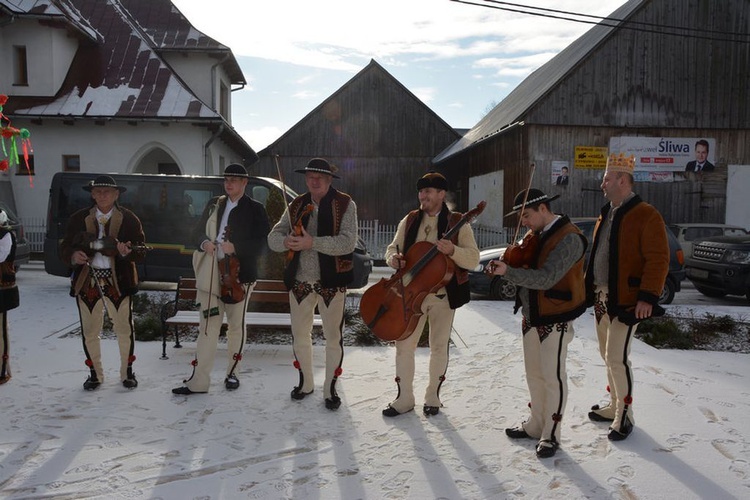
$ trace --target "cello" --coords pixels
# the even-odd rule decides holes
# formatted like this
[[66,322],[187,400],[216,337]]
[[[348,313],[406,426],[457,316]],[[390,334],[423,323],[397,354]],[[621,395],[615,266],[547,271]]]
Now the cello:
[[[437,292],[449,282],[453,276],[455,268],[453,260],[438,251],[436,244],[425,241],[419,241],[412,244],[404,256],[407,265],[397,271],[388,279],[384,278],[366,290],[360,301],[360,315],[372,332],[381,340],[390,341],[406,339],[413,333],[422,315],[421,304],[428,294]],[[463,225],[477,217],[485,208],[486,202],[482,201],[472,210],[463,215],[459,221],[444,234],[443,239],[450,239],[455,236]]]

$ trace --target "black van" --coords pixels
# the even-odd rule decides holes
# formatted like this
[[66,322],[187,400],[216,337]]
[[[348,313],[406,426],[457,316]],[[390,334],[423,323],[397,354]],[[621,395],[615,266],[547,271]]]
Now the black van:
[[[215,196],[224,194],[223,176],[190,176],[111,173],[117,184],[128,189],[119,196],[118,202],[135,213],[142,222],[147,244],[154,249],[148,252],[144,263],[138,266],[139,278],[143,281],[177,282],[180,276],[192,276],[192,254],[195,249],[190,236],[206,205]],[[47,273],[58,276],[69,276],[71,269],[59,259],[59,243],[63,238],[69,217],[75,212],[92,204],[90,194],[81,188],[100,173],[81,173],[61,172],[55,174],[52,180],[48,205],[47,226],[44,245],[44,262]],[[248,195],[265,205],[270,217],[277,212],[276,218],[280,217],[279,204],[283,190],[281,182],[275,179],[262,177],[251,177],[246,190]],[[371,259],[360,240],[355,251],[355,278],[350,288],[363,287],[367,282],[372,265]],[[296,192],[286,187],[287,202],[296,197]],[[272,208],[273,199],[277,200],[276,206]]]

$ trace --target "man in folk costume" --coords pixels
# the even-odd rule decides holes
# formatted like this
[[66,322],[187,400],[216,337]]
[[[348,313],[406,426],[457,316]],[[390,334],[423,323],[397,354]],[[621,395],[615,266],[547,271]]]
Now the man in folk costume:
[[82,329],[83,347],[90,373],[83,385],[85,390],[96,390],[104,380],[101,356],[100,334],[103,324],[105,306],[116,334],[120,352],[120,379],[124,387],[133,389],[139,385],[132,368],[135,344],[131,298],[138,290],[138,277],[135,264],[146,259],[143,244],[145,238],[140,220],[133,212],[119,206],[117,202],[119,195],[127,189],[118,185],[111,176],[101,175],[82,188],[91,193],[95,205],[72,214],[67,226],[65,236],[60,246],[61,260],[74,268],[71,278],[71,296],[76,297]]
[[333,411],[340,407],[341,401],[336,389],[336,382],[342,372],[344,311],[347,285],[353,280],[353,254],[358,234],[357,208],[350,196],[332,187],[336,169],[324,158],[312,158],[304,168],[294,171],[304,174],[308,192],[295,199],[268,236],[269,247],[276,252],[292,252],[292,256],[285,269],[284,280],[289,291],[295,365],[299,373],[299,383],[291,392],[291,399],[301,400],[314,391],[312,342],[311,333],[316,305],[321,316],[326,344],[326,362],[324,388],[325,407]]
[[505,429],[510,438],[528,438],[538,440],[536,453],[541,459],[554,456],[560,443],[561,421],[565,410],[568,392],[566,366],[567,348],[574,334],[573,321],[585,311],[584,258],[587,242],[581,232],[567,217],[556,214],[550,210],[550,202],[560,196],[549,197],[537,188],[521,192],[515,197],[513,209],[508,215],[518,214],[522,224],[530,230],[527,236],[535,245],[527,243],[527,254],[518,262],[511,261],[512,267],[502,260],[492,261],[489,266],[489,273],[503,276],[518,287],[514,312],[522,308],[522,328],[525,371],[530,395],[530,418],[517,427]]
[[9,334],[7,316],[8,311],[19,306],[19,293],[16,283],[14,262],[16,250],[16,238],[9,224],[7,213],[0,208],[0,317],[2,333],[0,332],[0,375],[0,385],[4,384],[11,379],[11,373],[9,361]]
[[[224,171],[224,187],[226,194],[213,199],[207,204],[192,236],[198,249],[193,254],[193,265],[196,278],[197,300],[200,311],[196,358],[193,362],[193,374],[185,381],[185,385],[172,390],[173,394],[184,395],[208,392],[220,332],[225,314],[228,323],[227,336],[227,367],[224,385],[227,390],[235,390],[240,386],[239,375],[246,338],[245,316],[248,300],[258,276],[257,267],[258,258],[266,250],[266,239],[270,227],[265,207],[244,193],[249,179],[246,168],[239,164],[229,164]],[[222,293],[221,276],[219,264],[232,266],[227,259],[237,259],[234,263],[239,265],[237,275],[226,278],[235,280],[234,286],[239,294]]]
[[464,224],[452,239],[443,239],[443,235],[461,220],[462,214],[450,211],[444,200],[449,184],[444,176],[436,172],[429,172],[417,181],[418,198],[421,208],[409,212],[400,222],[393,240],[386,250],[385,259],[390,267],[400,269],[406,265],[405,255],[414,243],[422,241],[433,242],[439,251],[455,263],[455,272],[449,283],[435,293],[427,294],[421,305],[422,314],[413,333],[405,339],[396,341],[396,381],[398,388],[398,395],[382,412],[384,416],[393,417],[413,410],[415,403],[413,384],[415,369],[415,351],[426,321],[429,321],[429,341],[430,347],[429,378],[424,400],[423,413],[428,416],[437,415],[441,406],[440,391],[448,367],[449,343],[455,310],[470,300],[470,294],[467,270],[476,267],[479,261],[479,252],[470,224]]
[[605,197],[609,202],[602,209],[594,230],[592,249],[585,276],[587,302],[595,307],[596,327],[600,353],[606,365],[610,401],[604,405],[594,405],[589,414],[589,419],[611,423],[608,438],[614,441],[624,440],[632,432],[635,420],[633,414],[633,376],[630,357],[631,343],[639,322],[650,317],[664,315],[664,309],[657,304],[669,269],[669,249],[665,225],[660,213],[632,191],[635,158],[612,154],[608,159],[601,187]]

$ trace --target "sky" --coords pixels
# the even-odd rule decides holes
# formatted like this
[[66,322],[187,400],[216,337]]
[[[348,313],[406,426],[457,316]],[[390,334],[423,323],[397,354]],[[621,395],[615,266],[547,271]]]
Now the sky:
[[[452,127],[470,129],[526,77],[590,28],[591,24],[553,19],[446,0],[383,0],[367,2],[359,0],[290,0],[275,2],[249,2],[238,0],[172,0],[196,28],[232,49],[248,82],[244,88],[233,93],[233,126],[256,151],[263,149],[303,118],[374,59]],[[607,16],[626,1],[618,0],[518,0],[518,4],[596,16]],[[482,0],[466,0],[478,4],[521,10],[507,2],[488,3]],[[594,18],[575,16],[579,20],[594,22]]]
[[[590,406],[606,398],[604,366],[599,355],[591,309],[575,322],[575,335],[568,352],[569,397],[563,420],[561,446],[554,458],[541,460],[534,455],[534,440],[511,441],[503,432],[528,416],[519,316],[512,314],[513,302],[475,300],[457,310],[447,378],[440,391],[443,407],[437,416],[427,418],[420,410],[426,382],[428,349],[417,349],[415,385],[418,410],[389,420],[380,411],[395,397],[394,346],[346,347],[342,375],[337,386],[343,405],[335,413],[324,408],[322,383],[324,347],[314,347],[316,391],[302,401],[291,401],[289,393],[298,381],[290,345],[248,345],[244,354],[238,391],[227,392],[222,383],[226,369],[226,347],[219,345],[208,395],[176,396],[169,391],[190,374],[196,343],[186,342],[177,350],[168,341],[166,361],[161,359],[161,342],[136,342],[134,367],[140,384],[133,392],[123,388],[118,379],[118,351],[115,339],[102,340],[105,381],[96,392],[81,389],[87,374],[80,337],[68,334],[79,322],[67,279],[46,274],[39,262],[24,266],[17,275],[22,306],[9,312],[11,380],[0,388],[0,495],[4,500],[55,499],[204,499],[452,499],[561,498],[673,500],[750,498],[750,354],[698,351],[658,350],[635,339],[633,345],[635,430],[625,442],[608,442],[606,424],[591,422],[586,416]],[[676,314],[727,314],[748,320],[743,298],[709,306],[694,290],[695,306],[675,305],[683,299],[684,290],[669,308]]]

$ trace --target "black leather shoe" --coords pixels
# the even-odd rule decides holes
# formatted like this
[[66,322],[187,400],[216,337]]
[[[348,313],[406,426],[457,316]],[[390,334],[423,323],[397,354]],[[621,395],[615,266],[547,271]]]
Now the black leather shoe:
[[383,416],[390,417],[395,417],[404,413],[406,413],[411,411],[414,409],[410,409],[402,413],[399,412],[389,404],[386,408],[382,410],[382,412]]
[[138,386],[138,382],[135,376],[135,374],[132,374],[130,378],[126,378],[126,379],[122,381],[123,386],[128,389],[134,389]]
[[593,405],[590,412],[588,414],[589,419],[593,421],[602,422],[612,422],[614,418],[608,418],[596,413],[596,409],[597,410],[601,409],[599,405]]
[[294,387],[292,391],[291,392],[291,398],[295,400],[300,400],[304,399],[307,395],[311,394],[315,391],[313,390],[312,390],[308,392],[303,392],[300,387]]
[[341,403],[341,401],[340,397],[336,396],[332,396],[331,398],[326,398],[325,401],[325,407],[330,410],[336,410],[340,407]]
[[224,383],[227,390],[235,390],[240,387],[240,383],[239,381],[235,375],[230,375],[225,379]]
[[83,385],[84,390],[91,391],[98,389],[101,384],[101,382],[95,377],[89,376]]
[[438,406],[430,406],[427,405],[423,406],[423,411],[424,415],[429,416],[439,415],[438,414],[440,410]]
[[619,431],[610,428],[610,431],[607,438],[611,441],[621,441],[627,438],[632,432],[634,427],[632,423],[627,419],[626,419],[624,424],[621,427]]
[[185,395],[200,394],[199,392],[195,392],[191,390],[187,387],[185,386],[181,386],[183,387],[179,387],[172,389],[172,393],[178,395]]
[[542,458],[548,458],[554,456],[558,448],[558,443],[554,441],[548,440],[540,440],[536,448],[536,453],[537,457]]
[[505,428],[505,432],[507,436],[513,439],[524,439],[522,438],[534,439],[524,430],[522,426],[519,426],[511,428]]

